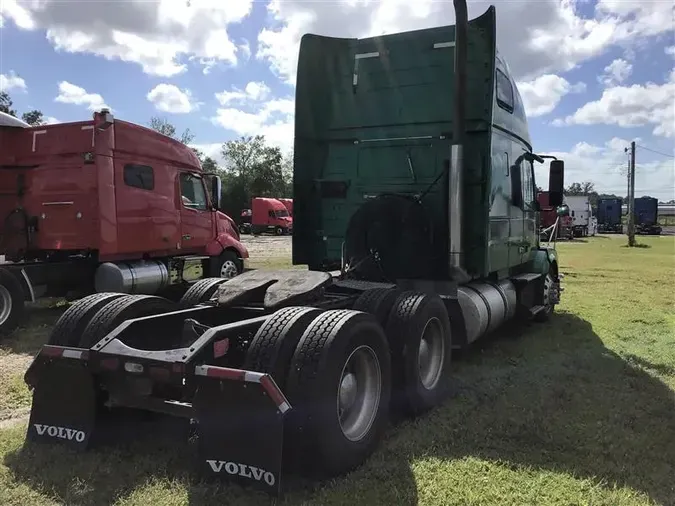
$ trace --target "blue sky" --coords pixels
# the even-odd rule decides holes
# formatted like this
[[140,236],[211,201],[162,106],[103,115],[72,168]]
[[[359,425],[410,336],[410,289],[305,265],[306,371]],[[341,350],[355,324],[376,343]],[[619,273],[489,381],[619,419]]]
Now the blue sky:
[[[188,127],[196,136],[194,143],[215,156],[221,142],[242,135],[261,133],[287,150],[292,144],[294,77],[299,37],[308,32],[334,36],[359,37],[453,23],[452,4],[421,0],[413,4],[399,0],[376,2],[335,2],[219,0],[175,0],[108,2],[61,2],[45,0],[38,6],[18,0],[1,0],[0,84],[11,96],[19,113],[37,107],[52,121],[73,121],[89,117],[92,109],[107,103],[118,117],[145,125],[153,115],[164,116],[181,130]],[[529,113],[531,135],[537,152],[561,154],[566,160],[568,182],[591,179],[599,190],[625,194],[625,155],[622,149],[637,138],[637,194],[650,194],[664,200],[675,199],[675,70],[675,39],[673,2],[620,0],[576,1],[540,0],[536,2],[497,2],[499,45],[517,79]],[[489,2],[469,1],[471,18],[484,12]],[[538,181],[545,185],[545,170]]]

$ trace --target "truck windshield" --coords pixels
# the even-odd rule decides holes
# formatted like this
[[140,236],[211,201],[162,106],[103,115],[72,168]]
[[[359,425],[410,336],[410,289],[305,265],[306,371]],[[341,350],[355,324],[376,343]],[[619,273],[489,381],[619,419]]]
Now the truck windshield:
[[276,210],[278,211],[274,211],[275,216],[279,218],[282,217],[288,217],[289,215],[289,214],[287,210]]
[[201,178],[192,174],[184,172],[180,174],[180,184],[182,201],[184,206],[194,209],[202,210],[206,210],[207,206],[207,202],[206,193]]

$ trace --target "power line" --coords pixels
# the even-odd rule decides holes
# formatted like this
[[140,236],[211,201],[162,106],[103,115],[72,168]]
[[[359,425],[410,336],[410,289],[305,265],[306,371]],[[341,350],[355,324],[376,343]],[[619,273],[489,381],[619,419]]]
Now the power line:
[[675,156],[656,150],[640,145],[636,144],[636,146],[642,149],[649,151],[653,153],[660,154],[660,155],[675,159]]

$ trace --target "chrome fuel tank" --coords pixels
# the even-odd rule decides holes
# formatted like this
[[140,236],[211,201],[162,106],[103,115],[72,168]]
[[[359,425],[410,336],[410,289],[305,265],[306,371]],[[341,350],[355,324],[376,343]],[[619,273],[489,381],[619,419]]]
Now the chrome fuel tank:
[[458,288],[458,300],[464,317],[467,337],[467,342],[471,343],[486,334],[496,329],[515,315],[517,300],[515,287],[510,280],[503,280],[497,283],[492,283],[481,281],[469,283]]
[[115,263],[109,262],[101,264],[97,269],[95,275],[95,288],[97,292],[112,292],[134,294],[155,294],[169,285],[169,274],[167,266],[163,262],[155,260],[140,261]]

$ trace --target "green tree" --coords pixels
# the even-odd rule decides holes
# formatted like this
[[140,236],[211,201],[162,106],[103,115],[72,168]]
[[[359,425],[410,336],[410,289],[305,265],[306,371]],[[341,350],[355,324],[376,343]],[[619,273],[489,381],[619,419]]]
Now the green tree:
[[38,110],[33,110],[22,114],[22,120],[32,126],[36,126],[43,125],[46,123],[42,112]]
[[220,172],[219,166],[215,160],[208,156],[206,156],[201,160],[202,170],[206,173],[216,174]]
[[17,114],[15,110],[12,109],[13,103],[8,93],[0,90],[0,111],[11,115],[16,117]]
[[594,187],[594,183],[588,181],[580,183],[576,182],[571,184],[565,191],[565,194],[570,196],[585,195],[590,195],[591,193],[595,193]]
[[224,143],[222,149],[225,166],[223,172],[223,201],[226,212],[237,219],[241,210],[250,207],[251,197],[284,197],[289,195],[292,176],[292,164],[290,156],[283,157],[280,147],[268,145],[263,135],[243,137]]
[[149,127],[154,130],[162,134],[177,140],[187,145],[193,141],[195,136],[191,132],[189,128],[183,131],[183,132],[179,137],[177,134],[176,127],[167,120],[169,119],[153,116],[150,120]]

